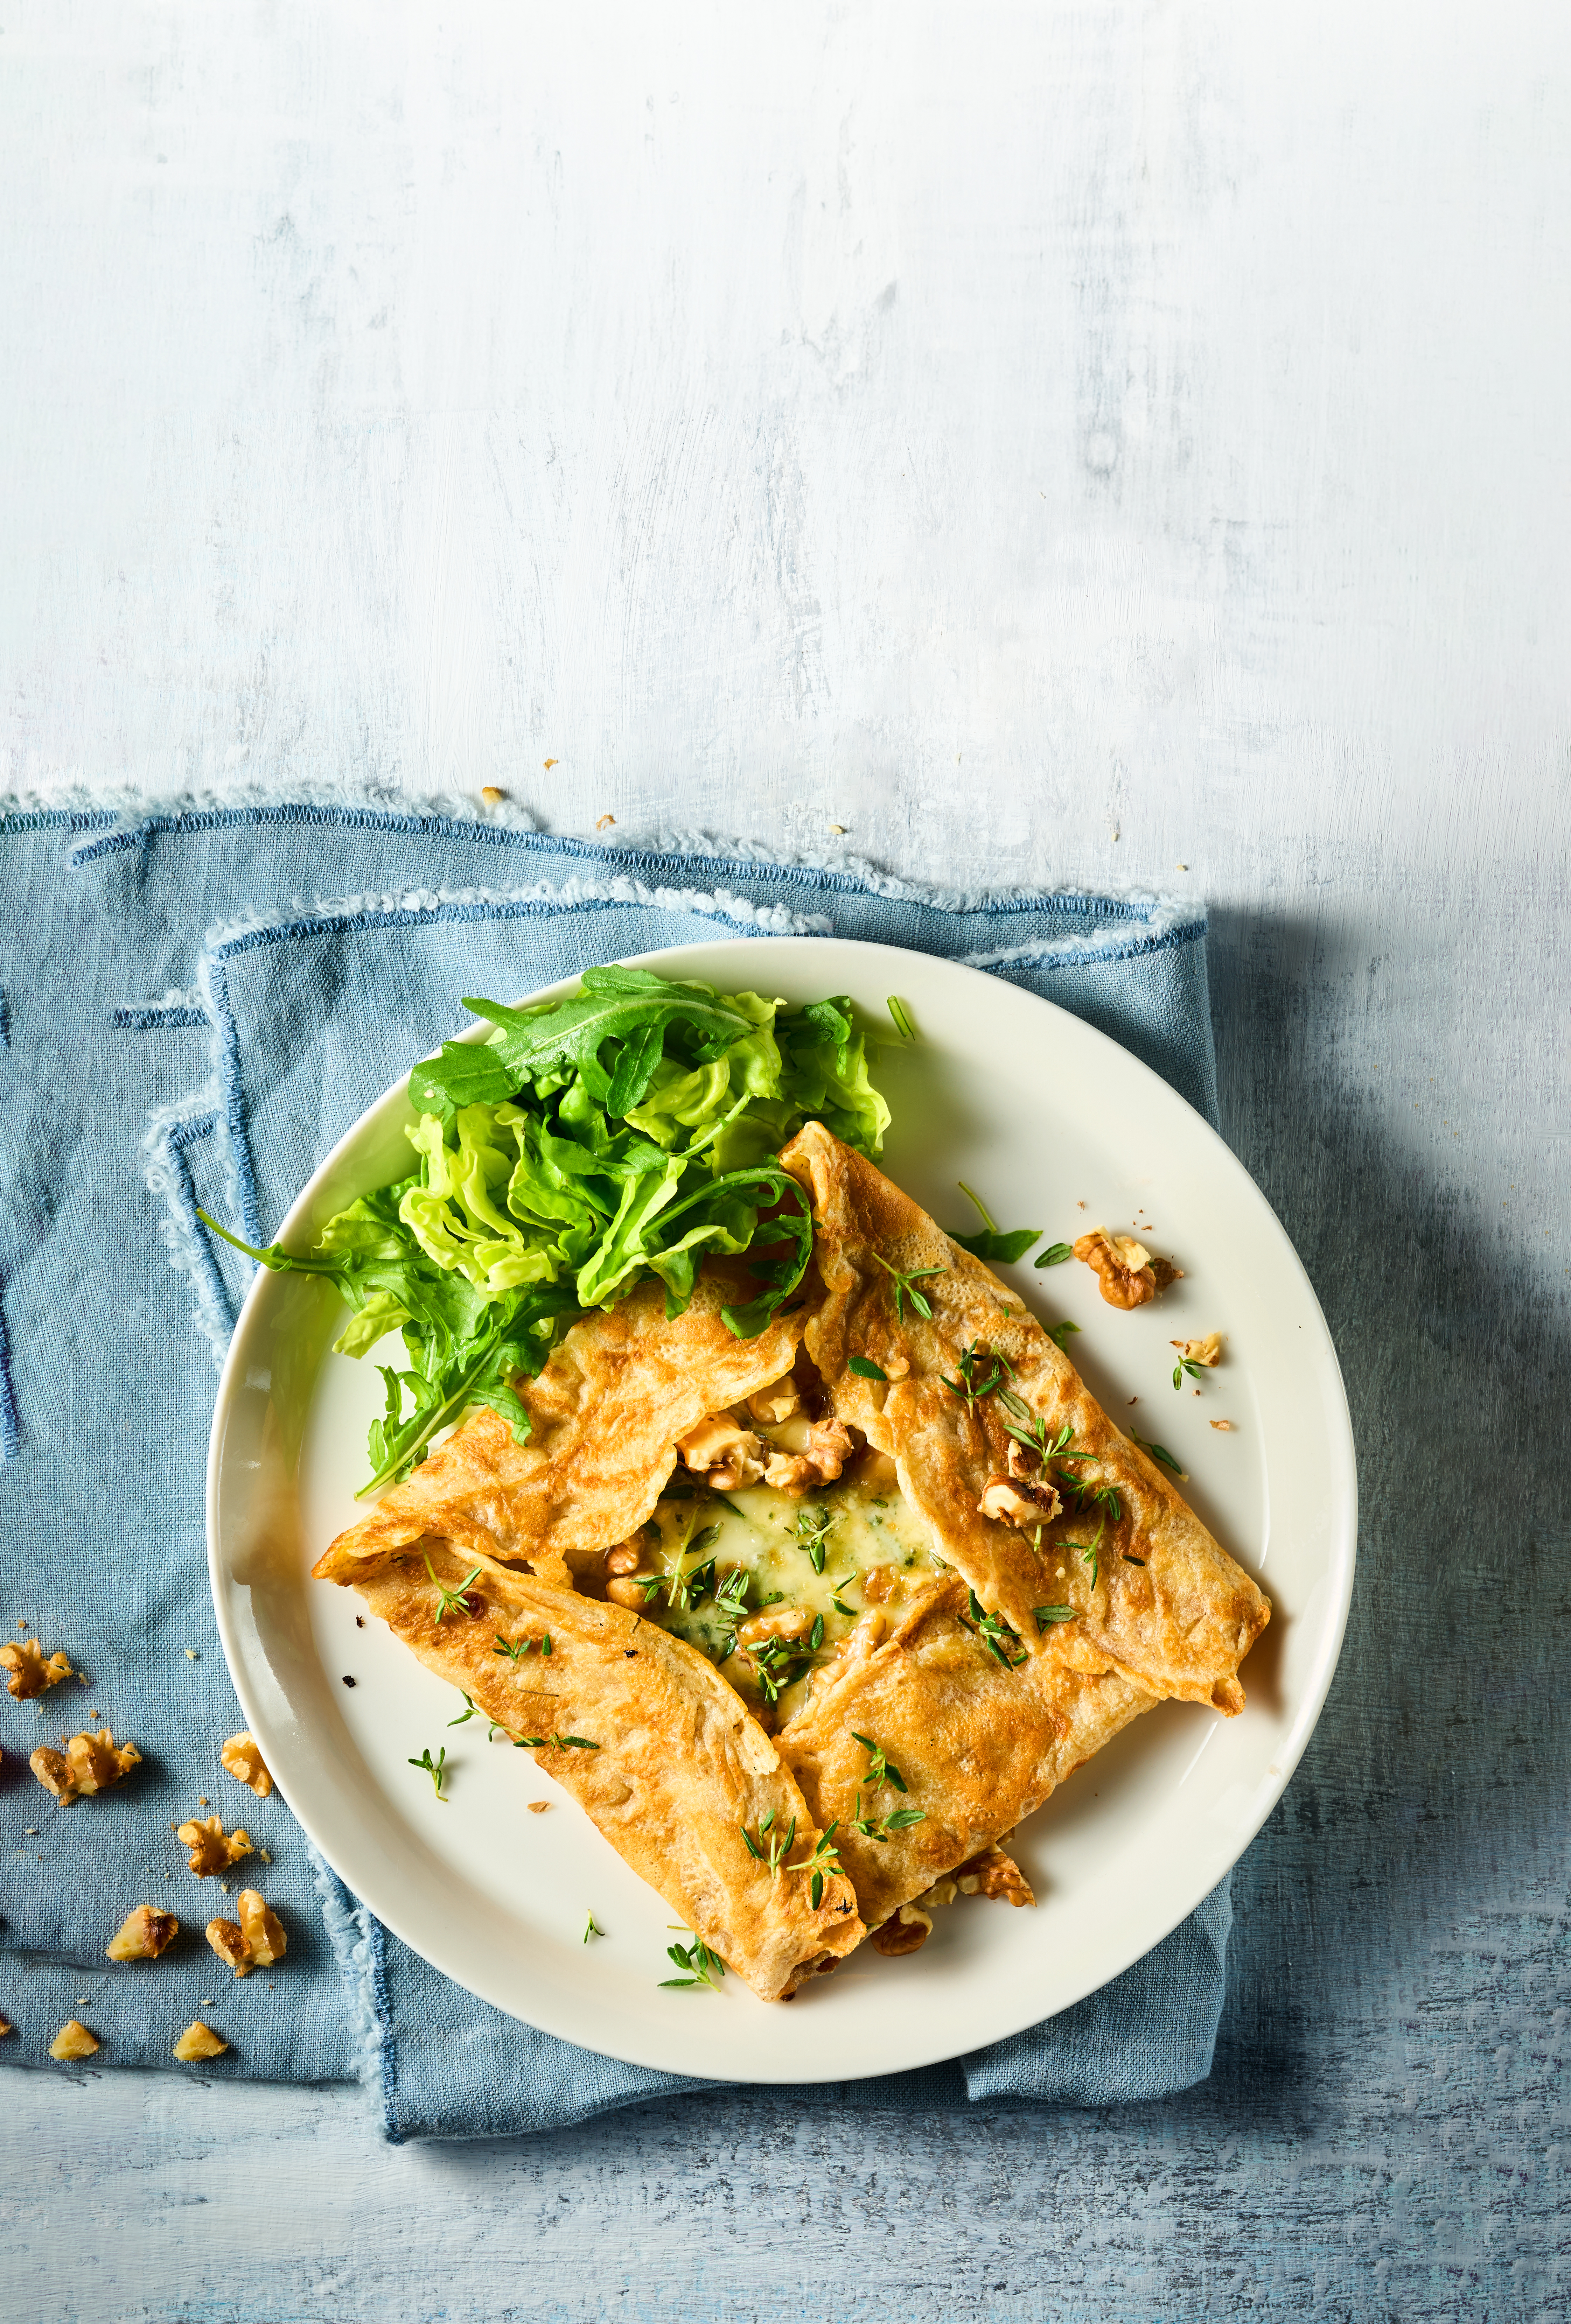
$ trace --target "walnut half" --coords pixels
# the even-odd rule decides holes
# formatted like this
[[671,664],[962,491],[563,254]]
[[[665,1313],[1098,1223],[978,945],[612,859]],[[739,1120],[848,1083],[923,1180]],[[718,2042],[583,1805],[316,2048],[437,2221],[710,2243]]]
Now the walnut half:
[[205,1820],[193,1819],[179,1827],[176,1837],[189,1850],[189,1862],[190,1870],[201,1878],[218,1873],[254,1851],[254,1843],[243,1828],[237,1828],[232,1835],[225,1835],[220,1816],[216,1813]]
[[106,1949],[106,1956],[116,1960],[127,1961],[158,1958],[180,1931],[178,1918],[145,1904],[134,1909]]
[[678,1441],[678,1450],[689,1471],[704,1474],[712,1489],[731,1492],[756,1481],[763,1474],[764,1449],[762,1440],[723,1413],[706,1418]]
[[75,1673],[64,1653],[59,1650],[45,1659],[38,1640],[32,1638],[0,1646],[0,1664],[11,1674],[5,1683],[12,1697],[21,1700],[32,1699]]
[[227,1738],[221,1748],[220,1757],[222,1765],[236,1780],[249,1787],[259,1799],[268,1797],[273,1790],[273,1781],[263,1761],[254,1738],[247,1729]]
[[1092,1268],[1098,1277],[1101,1294],[1105,1302],[1125,1311],[1151,1301],[1177,1274],[1167,1261],[1154,1258],[1133,1238],[1111,1233],[1105,1227],[1097,1227],[1075,1240],[1072,1255]]
[[97,1734],[84,1732],[68,1739],[64,1752],[42,1746],[30,1755],[30,1764],[37,1780],[62,1803],[101,1791],[119,1782],[142,1756],[134,1744],[116,1747],[111,1730],[105,1729]]
[[772,1452],[762,1472],[766,1483],[790,1495],[806,1494],[838,1479],[855,1447],[847,1430],[837,1418],[811,1424],[801,1453]]
[[1030,1531],[1050,1522],[1058,1515],[1062,1505],[1058,1492],[1050,1484],[995,1475],[989,1480],[977,1505],[977,1514],[991,1521],[1008,1524]]

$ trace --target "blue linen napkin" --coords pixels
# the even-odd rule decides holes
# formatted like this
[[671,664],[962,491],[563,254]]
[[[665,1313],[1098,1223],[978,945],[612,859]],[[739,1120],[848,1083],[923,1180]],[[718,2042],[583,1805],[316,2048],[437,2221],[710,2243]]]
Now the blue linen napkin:
[[[390,2137],[489,2135],[555,2127],[637,2099],[707,2086],[611,2061],[522,2025],[455,1987],[383,1929],[305,1843],[279,1796],[259,1803],[219,1767],[218,1745],[241,1723],[218,1651],[206,1580],[201,1482],[216,1370],[251,1269],[199,1227],[197,1203],[264,1240],[321,1155],[409,1062],[459,1023],[466,991],[523,991],[596,962],[723,934],[831,933],[908,945],[963,960],[1049,997],[1111,1033],[1215,1120],[1202,914],[1160,900],[1060,893],[947,894],[854,869],[775,863],[748,850],[610,848],[449,815],[267,805],[159,814],[130,825],[104,812],[0,815],[0,1491],[5,1579],[0,1629],[65,1648],[80,1675],[30,1704],[0,1693],[1,2010],[18,2027],[10,2064],[45,2065],[50,2036],[73,2015],[100,2037],[99,2065],[167,2065],[177,2032],[200,2015],[232,2044],[203,2074],[374,2082]],[[1187,1922],[1115,1982],[1045,2024],[942,2067],[812,2090],[816,2103],[1121,2103],[1183,2089],[1208,2072],[1223,1995],[1230,1903],[1225,1881]],[[228,1884],[263,1886],[291,1932],[286,1962],[236,1984],[201,1941],[201,1923],[226,1908],[217,1881],[196,1882],[171,1825],[216,1810],[263,1849]],[[60,1807],[32,1780],[26,1753],[89,1721],[139,1747],[144,1759],[114,1792]],[[180,1914],[182,1934],[158,1962],[118,1966],[102,1951],[127,1910],[144,1901]]]

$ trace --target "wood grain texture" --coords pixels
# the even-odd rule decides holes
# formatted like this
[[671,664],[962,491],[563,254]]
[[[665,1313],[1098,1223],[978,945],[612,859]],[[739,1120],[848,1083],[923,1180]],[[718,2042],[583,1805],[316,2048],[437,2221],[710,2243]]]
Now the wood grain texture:
[[1571,32],[1548,5],[1368,8],[805,6],[772,19],[708,5],[579,12],[24,2],[5,13],[0,744],[5,787],[502,788],[556,828],[675,823],[861,853],[918,876],[1163,883],[1208,898],[1225,1127],[1298,1242],[1343,1352],[1362,1453],[1362,1574],[1340,1677],[1300,1773],[1238,1876],[1231,1993],[1212,2083],[1170,2106],[1104,2116],[808,2118],[770,2099],[706,2098],[620,2116],[534,2145],[387,2151],[359,2093],[7,2074],[7,2317],[117,2324],[168,2319],[677,2317],[1548,2319],[1563,2311],[1566,1688],[1545,1612],[1563,1600],[1566,1544],[1566,684]]

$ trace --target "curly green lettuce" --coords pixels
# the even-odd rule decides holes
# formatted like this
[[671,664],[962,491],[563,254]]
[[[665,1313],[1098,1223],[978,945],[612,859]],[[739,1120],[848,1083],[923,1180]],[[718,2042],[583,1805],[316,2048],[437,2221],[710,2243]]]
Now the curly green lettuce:
[[522,1442],[530,1424],[513,1381],[537,1373],[562,1329],[582,1314],[610,1305],[652,1277],[664,1284],[668,1314],[682,1312],[707,1257],[749,1258],[755,1296],[722,1312],[738,1337],[756,1336],[798,1288],[811,1254],[811,1220],[805,1196],[773,1157],[809,1118],[869,1157],[880,1152],[890,1111],[869,1076],[866,1039],[844,996],[790,1010],[780,1001],[614,965],[587,970],[573,996],[521,1010],[475,998],[464,1005],[494,1028],[485,1042],[450,1042],[411,1073],[412,1174],[362,1197],[328,1222],[309,1257],[237,1244],[263,1265],[331,1277],[352,1311],[337,1349],[357,1358],[401,1331],[408,1364],[383,1367],[385,1409],[370,1432],[371,1492],[410,1473],[439,1431],[480,1404],[498,1411]]

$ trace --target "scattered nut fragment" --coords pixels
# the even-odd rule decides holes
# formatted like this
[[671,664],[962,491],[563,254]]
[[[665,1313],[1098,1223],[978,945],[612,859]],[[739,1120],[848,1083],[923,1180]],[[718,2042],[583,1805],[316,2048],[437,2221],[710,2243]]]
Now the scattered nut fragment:
[[1228,1419],[1218,1419],[1211,1421],[1210,1425],[1214,1430],[1221,1432],[1233,1432],[1234,1425]]
[[767,1448],[760,1438],[724,1413],[703,1421],[678,1443],[688,1469],[705,1474],[707,1483],[716,1491],[729,1492],[756,1482],[763,1475]]
[[551,1803],[544,1800],[531,1800],[527,1803],[528,1811],[532,1813],[540,1813],[548,1812]]
[[483,802],[488,806],[494,806],[504,801],[506,795],[504,790],[494,785],[482,786],[481,796]]
[[181,2061],[189,2062],[210,2059],[226,2052],[229,2045],[200,2020],[192,2023],[172,2046],[172,2054]]
[[957,1868],[953,1877],[961,1894],[1007,1902],[1014,1907],[1035,1904],[1034,1894],[1020,1866],[1003,1849],[995,1846],[982,1849]]
[[814,1615],[803,1608],[779,1608],[758,1613],[749,1618],[739,1626],[736,1634],[738,1644],[745,1648],[760,1646],[772,1637],[793,1642],[809,1636],[814,1623]]
[[58,2061],[69,2061],[89,2056],[99,2049],[100,2043],[83,2024],[74,2018],[67,2021],[50,2045],[50,2055]]
[[45,1659],[39,1641],[31,1637],[17,1644],[8,1643],[0,1646],[0,1663],[11,1674],[6,1682],[7,1691],[14,1699],[28,1700],[36,1697],[75,1673],[63,1651],[57,1651]]
[[1219,1364],[1222,1352],[1222,1333],[1214,1331],[1199,1338],[1170,1341],[1169,1344],[1178,1351],[1180,1362],[1193,1362],[1210,1368]]
[[217,1917],[208,1924],[205,1933],[211,1949],[242,1978],[254,1967],[273,1967],[286,1950],[287,1936],[277,1918],[256,1890],[244,1890],[237,1900],[238,1922]]
[[614,1577],[605,1583],[605,1596],[609,1601],[633,1611],[640,1611],[649,1603],[650,1593],[644,1585],[656,1578],[652,1574],[642,1577],[623,1575]]
[[14,2025],[10,2020],[0,2015],[0,2039],[4,2039],[14,2031]]
[[90,1795],[119,1782],[134,1765],[140,1764],[141,1755],[133,1743],[116,1748],[111,1731],[106,1729],[96,1735],[83,1733],[69,1738],[64,1753],[51,1747],[41,1747],[30,1755],[30,1765],[37,1780],[63,1804],[83,1795]]
[[1154,1260],[1145,1248],[1132,1238],[1111,1233],[1105,1227],[1096,1227],[1075,1240],[1072,1255],[1092,1268],[1098,1277],[1102,1296],[1107,1303],[1126,1311],[1150,1301],[1175,1275],[1166,1260]]
[[751,1417],[761,1425],[778,1425],[802,1410],[801,1397],[793,1379],[789,1376],[754,1393],[747,1399],[747,1409]]
[[875,1950],[885,1957],[898,1958],[913,1952],[923,1945],[930,1933],[932,1925],[930,1915],[915,1904],[908,1904],[900,1907],[895,1914],[871,1933],[870,1941]]
[[228,1738],[220,1749],[221,1764],[236,1780],[251,1788],[258,1798],[269,1797],[273,1788],[273,1778],[263,1761],[254,1738],[247,1729]]
[[178,1918],[144,1904],[134,1909],[106,1949],[106,1956],[116,1960],[127,1961],[158,1958],[179,1932]]
[[605,1570],[607,1576],[624,1575],[636,1571],[644,1554],[643,1540],[641,1534],[606,1550],[605,1554]]
[[810,1425],[804,1451],[799,1454],[772,1453],[762,1472],[766,1483],[790,1495],[802,1495],[837,1480],[855,1448],[847,1429],[836,1417]]
[[[607,812],[603,814],[596,818],[595,828],[600,830],[615,825],[616,820],[614,815]],[[556,763],[553,761],[547,761],[548,765]]]
[[1012,1480],[996,1474],[990,1479],[977,1505],[977,1514],[987,1519],[1030,1531],[1051,1521],[1061,1510],[1060,1496],[1050,1484]]
[[225,1835],[220,1816],[217,1813],[205,1820],[192,1820],[177,1827],[177,1838],[189,1851],[189,1868],[199,1878],[218,1873],[254,1851],[254,1843],[243,1828],[237,1828],[232,1835]]

